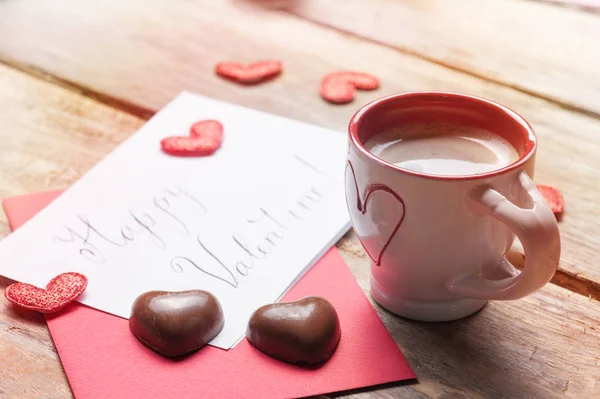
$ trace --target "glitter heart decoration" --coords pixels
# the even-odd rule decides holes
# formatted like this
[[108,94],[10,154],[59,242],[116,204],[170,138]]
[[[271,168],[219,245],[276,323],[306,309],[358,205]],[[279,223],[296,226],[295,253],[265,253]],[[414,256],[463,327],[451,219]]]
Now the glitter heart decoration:
[[88,280],[84,275],[73,272],[67,272],[59,275],[50,280],[45,289],[42,289],[29,284],[21,283],[16,283],[7,287],[4,294],[8,301],[18,306],[43,313],[52,313],[61,309],[76,299],[86,289]]
[[277,60],[264,60],[245,65],[233,62],[222,62],[216,65],[215,71],[219,76],[236,82],[249,85],[260,83],[275,77],[281,73],[282,69],[282,63]]
[[535,186],[537,189],[544,198],[550,207],[554,214],[558,217],[563,213],[564,209],[564,199],[562,193],[555,187],[548,185],[539,184]]
[[165,138],[161,142],[162,150],[166,153],[177,156],[205,156],[213,154],[221,145],[223,137],[223,127],[221,123],[215,120],[205,120],[194,123],[191,127],[189,136],[173,136]]
[[339,104],[349,103],[353,101],[357,90],[376,90],[379,86],[379,80],[375,77],[366,73],[356,72],[345,71],[341,72],[336,72],[328,74],[322,79],[320,88],[321,96],[326,100],[332,103]]

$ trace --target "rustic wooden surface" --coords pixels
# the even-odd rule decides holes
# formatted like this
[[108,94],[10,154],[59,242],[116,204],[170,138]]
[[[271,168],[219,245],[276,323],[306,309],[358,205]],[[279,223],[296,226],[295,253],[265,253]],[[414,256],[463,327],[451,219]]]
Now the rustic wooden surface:
[[600,15],[538,2],[518,0],[480,0],[475,4],[471,1],[429,0],[425,1],[355,0],[309,0],[290,3],[289,11],[310,20],[386,44],[400,51],[461,71],[503,84],[533,95],[550,99],[565,106],[600,115],[600,47],[597,42],[600,35]]
[[[400,91],[433,89],[459,91],[484,96],[506,104],[529,119],[540,137],[536,179],[562,188],[567,202],[567,212],[561,223],[563,254],[556,283],[521,301],[491,303],[478,315],[453,323],[427,324],[402,320],[375,306],[419,378],[419,384],[401,384],[341,394],[353,397],[478,397],[586,398],[600,395],[600,308],[592,296],[600,299],[600,271],[595,262],[600,249],[600,206],[598,183],[600,176],[600,69],[593,33],[600,29],[598,15],[525,0],[502,1],[507,10],[498,10],[499,1],[467,2],[351,1],[190,1],[184,2],[144,1],[0,0],[0,68],[0,197],[69,186],[182,89],[341,130],[357,106],[376,97]],[[72,395],[42,318],[14,311],[1,297],[0,308],[0,398],[63,398]],[[334,107],[320,100],[317,86],[322,75],[336,69],[358,69],[381,77],[382,89],[360,94],[354,104]],[[241,87],[214,77],[214,63],[227,59],[246,61],[269,57],[282,58],[286,72],[277,80],[255,87]],[[368,263],[355,237],[350,234],[338,244],[358,282],[368,292]],[[9,234],[4,214],[0,214],[0,235]],[[538,24],[525,24],[525,16],[534,17]],[[442,33],[455,28],[455,38]],[[11,282],[0,277],[1,289]],[[516,252],[511,257],[522,263],[522,257]]]

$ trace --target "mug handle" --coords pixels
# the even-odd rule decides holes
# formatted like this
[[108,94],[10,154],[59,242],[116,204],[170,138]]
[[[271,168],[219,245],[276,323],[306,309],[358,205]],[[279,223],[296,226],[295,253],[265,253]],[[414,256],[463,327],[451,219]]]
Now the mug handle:
[[513,266],[504,258],[500,265],[504,270],[511,269],[513,276],[499,280],[489,280],[471,273],[461,275],[449,281],[448,288],[450,292],[466,298],[493,300],[504,300],[519,299],[536,291],[550,281],[558,266],[560,255],[560,239],[557,221],[551,210],[531,180],[526,173],[522,172],[519,176],[519,182],[533,202],[533,206],[530,210],[518,207],[497,191],[487,186],[481,186],[472,191],[468,199],[469,205],[473,211],[493,217],[507,225],[521,241],[525,254],[525,264],[521,273],[517,273]]

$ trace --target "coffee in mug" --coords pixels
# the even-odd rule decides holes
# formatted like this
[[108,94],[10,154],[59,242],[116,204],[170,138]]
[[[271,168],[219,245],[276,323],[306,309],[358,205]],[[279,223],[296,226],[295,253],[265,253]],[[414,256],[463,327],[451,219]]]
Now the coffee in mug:
[[473,175],[489,172],[510,165],[518,159],[518,154],[515,148],[503,137],[488,130],[481,128],[444,122],[431,122],[427,123],[414,123],[394,128],[373,137],[365,143],[365,148],[376,156],[392,164],[404,169],[436,175]]

